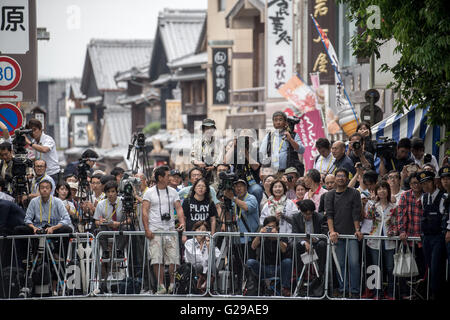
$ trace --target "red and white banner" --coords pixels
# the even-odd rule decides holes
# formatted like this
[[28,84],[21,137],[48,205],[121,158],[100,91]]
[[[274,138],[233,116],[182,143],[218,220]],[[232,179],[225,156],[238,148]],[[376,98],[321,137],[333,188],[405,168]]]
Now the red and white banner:
[[325,135],[320,113],[318,109],[308,112],[304,114],[300,117],[300,122],[297,124],[295,132],[298,134],[305,148],[305,153],[304,151],[303,157],[305,168],[305,172],[310,169],[314,167],[314,160],[319,154],[315,146],[316,140],[322,137],[325,137]]
[[295,107],[299,113],[303,114],[316,109],[316,99],[314,91],[302,81],[295,75],[294,75],[282,87],[278,90],[280,94],[292,103]]

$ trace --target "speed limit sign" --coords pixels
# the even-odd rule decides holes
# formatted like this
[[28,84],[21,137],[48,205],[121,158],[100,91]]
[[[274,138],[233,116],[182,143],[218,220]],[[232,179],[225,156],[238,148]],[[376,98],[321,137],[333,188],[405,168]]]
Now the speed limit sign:
[[18,85],[20,81],[22,76],[22,72],[20,66],[17,61],[10,57],[6,56],[0,56],[0,91],[9,91],[13,89]]

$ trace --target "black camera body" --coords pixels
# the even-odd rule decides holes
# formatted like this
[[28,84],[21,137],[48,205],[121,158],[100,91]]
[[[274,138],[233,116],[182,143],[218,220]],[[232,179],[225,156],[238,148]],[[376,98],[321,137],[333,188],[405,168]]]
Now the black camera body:
[[169,221],[171,220],[171,216],[170,213],[166,212],[167,213],[162,213],[161,216],[161,220],[164,221]]
[[238,179],[238,177],[235,173],[229,172],[220,172],[219,174],[219,178],[221,181],[218,188],[220,190],[232,190],[234,182]]
[[382,157],[385,159],[391,159],[395,157],[397,142],[392,139],[387,138],[389,137],[381,137],[379,138],[384,141],[380,142],[377,142],[376,147],[376,151],[377,155]]
[[354,150],[358,150],[361,149],[361,143],[358,141],[356,141],[352,143],[352,147]]
[[287,119],[288,126],[291,133],[294,132],[295,128],[296,125],[300,122],[300,118],[293,116],[288,116]]
[[425,163],[430,163],[432,160],[432,155],[430,154],[425,154],[424,159],[424,163],[427,164]]

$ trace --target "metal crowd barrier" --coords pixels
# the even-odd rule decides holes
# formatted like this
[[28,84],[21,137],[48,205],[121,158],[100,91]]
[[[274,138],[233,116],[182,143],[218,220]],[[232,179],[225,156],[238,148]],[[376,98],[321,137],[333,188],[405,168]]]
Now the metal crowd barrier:
[[78,297],[87,296],[91,291],[90,287],[92,258],[91,254],[95,240],[92,234],[86,233],[77,233],[73,234],[51,234],[10,236],[1,238],[2,246],[0,265],[0,299],[37,299],[41,298]]
[[[215,276],[214,286],[210,288],[210,295],[223,297],[234,296],[253,298],[258,297],[270,298],[324,299],[328,280],[327,262],[326,264],[328,236],[321,234],[244,233],[230,232],[219,232],[213,235],[213,245],[220,247],[220,258],[211,261],[208,276]],[[312,243],[313,250],[306,252],[301,241],[307,239]],[[251,242],[256,237],[261,237],[259,248],[254,251],[251,247]],[[287,245],[286,252],[282,252],[280,246],[281,240]],[[272,250],[271,246],[277,249],[267,257],[265,251]]]
[[[394,255],[398,253],[402,242],[399,237],[373,236],[366,235],[360,242],[354,235],[340,235],[336,245],[329,240],[327,261],[329,273],[329,285],[325,295],[330,300],[349,299],[396,299],[400,297],[399,290],[410,299],[419,299],[428,300],[428,288],[418,288],[429,281],[418,276],[413,276],[411,272],[409,277],[397,277],[393,274],[394,262]],[[422,240],[418,237],[409,237],[408,244],[415,244]],[[412,256],[415,257],[415,246],[412,245],[411,250]]]
[[[210,279],[206,276],[198,275],[195,269],[195,262],[187,264],[184,260],[184,246],[181,241],[180,235],[177,231],[166,232],[158,231],[153,233],[158,241],[162,252],[167,241],[173,253],[177,255],[179,262],[172,271],[165,260],[155,268],[152,264],[152,258],[149,254],[150,241],[145,236],[145,231],[103,231],[98,233],[96,237],[95,260],[95,276],[93,280],[93,293],[97,296],[110,296],[137,295],[166,297],[171,296],[205,296],[207,292],[207,285],[198,289],[197,285],[199,278]],[[183,232],[182,236],[188,239],[194,236],[203,236],[210,238],[210,232]],[[105,238],[109,238],[108,245],[109,256],[104,256]],[[160,282],[163,282],[166,292],[158,292]],[[170,286],[172,276],[174,280],[174,287]],[[162,273],[164,278],[159,278]]]
[[[89,233],[10,236],[0,238],[0,299],[51,299],[78,298],[92,296],[131,296],[135,295],[167,298],[179,296],[204,297],[202,296],[249,298],[259,297],[281,299],[384,299],[386,290],[391,298],[398,298],[400,293],[410,299],[429,300],[429,271],[424,275],[405,277],[391,276],[392,256],[398,252],[402,241],[397,237],[364,236],[363,240],[357,242],[355,236],[339,235],[339,245],[332,244],[327,236],[322,234],[283,234],[219,232],[211,236],[209,232],[185,232],[181,235],[190,239],[195,236],[204,236],[210,240],[206,275],[196,266],[197,262],[187,263],[184,259],[184,246],[179,232],[154,232],[155,237],[161,240],[158,245],[163,246],[170,237],[174,238],[172,250],[179,255],[181,265],[174,270],[175,285],[170,292],[158,292],[161,273],[167,290],[170,285],[170,269],[164,265],[164,270],[151,266],[152,258],[149,254],[149,242],[143,231],[101,231],[95,237]],[[392,247],[391,252],[375,255],[373,249],[377,242],[384,246],[387,240]],[[315,249],[305,253],[301,242],[307,238]],[[252,250],[251,242],[256,236],[261,237],[260,249]],[[280,247],[281,240],[288,244],[286,252],[282,253]],[[408,243],[421,242],[420,237],[408,238]],[[103,248],[105,244],[110,256],[104,256]],[[416,257],[415,246],[411,246],[411,254]]]

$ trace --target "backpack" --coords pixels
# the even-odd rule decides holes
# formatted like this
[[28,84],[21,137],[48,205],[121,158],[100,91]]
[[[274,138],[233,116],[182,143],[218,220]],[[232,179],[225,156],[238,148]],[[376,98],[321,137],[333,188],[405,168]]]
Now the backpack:
[[259,285],[258,277],[249,266],[245,264],[244,267],[244,272],[245,276],[243,284],[243,295],[246,296],[256,296],[258,295],[258,291]]
[[194,267],[189,263],[182,263],[177,269],[175,273],[175,294],[198,294],[197,283],[197,276],[192,274],[196,273]]

